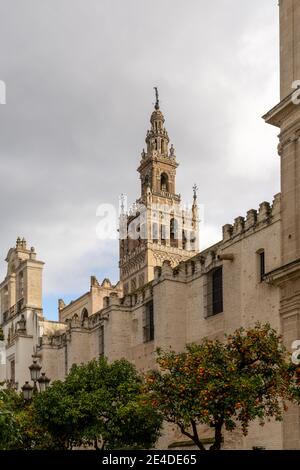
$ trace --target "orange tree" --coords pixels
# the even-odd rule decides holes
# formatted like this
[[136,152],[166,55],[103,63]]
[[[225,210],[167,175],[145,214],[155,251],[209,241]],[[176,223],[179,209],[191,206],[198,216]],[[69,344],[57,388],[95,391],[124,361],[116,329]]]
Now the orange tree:
[[207,425],[214,429],[214,442],[209,449],[218,451],[221,447],[224,427],[227,431],[232,431],[239,423],[245,436],[250,422],[257,418],[262,426],[270,418],[281,420],[286,400],[292,400],[291,379],[294,372],[287,357],[281,338],[269,324],[264,325],[256,324],[254,328],[246,330],[241,328],[223,341],[205,339],[198,345],[194,344],[187,346],[186,351],[181,353],[158,351],[157,363],[160,369],[151,371],[146,378],[146,389],[153,406],[158,409],[165,420],[178,426],[182,433],[190,438],[201,450],[205,450],[199,435],[199,424]]

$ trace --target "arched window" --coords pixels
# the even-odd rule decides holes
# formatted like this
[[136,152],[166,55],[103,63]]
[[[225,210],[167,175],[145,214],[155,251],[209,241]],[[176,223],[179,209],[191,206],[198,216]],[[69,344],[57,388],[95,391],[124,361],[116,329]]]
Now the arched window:
[[259,269],[259,280],[261,283],[264,279],[265,273],[266,273],[265,258],[265,253],[264,249],[257,250]]
[[83,323],[88,317],[88,312],[86,308],[84,308],[81,313],[81,322]]
[[161,191],[166,191],[167,193],[169,189],[168,186],[169,186],[168,183],[168,175],[166,173],[162,173],[161,176],[160,184],[161,188]]
[[76,313],[74,314],[72,319],[75,321],[78,321],[78,316]]
[[171,246],[176,247],[178,246],[178,222],[175,218],[171,218],[170,223],[170,242]]

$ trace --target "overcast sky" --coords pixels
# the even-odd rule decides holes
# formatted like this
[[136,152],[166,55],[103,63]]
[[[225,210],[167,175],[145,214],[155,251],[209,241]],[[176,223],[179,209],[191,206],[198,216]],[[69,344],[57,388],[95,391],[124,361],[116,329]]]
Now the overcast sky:
[[277,154],[277,131],[263,123],[261,116],[279,101],[279,85],[278,6],[275,0],[127,0],[0,0],[0,79],[7,83],[7,105],[0,105],[0,196],[1,226],[0,233],[1,279],[6,273],[5,255],[19,235],[26,238],[30,246],[35,246],[39,259],[45,261],[44,286],[44,304],[47,317],[55,319],[57,298],[62,297],[68,300],[89,290],[89,276],[108,277],[115,282],[118,278],[118,246],[116,241],[99,241],[96,236],[96,208],[101,203],[117,204],[119,194],[124,191],[132,202],[139,194],[139,180],[136,172],[154,102],[153,86],[158,86],[167,129],[179,161],[177,188],[185,201],[191,200],[193,183],[199,186],[199,201],[204,207],[204,216],[200,235],[203,248],[221,239],[221,227],[265,200],[270,201],[279,190],[279,158]]

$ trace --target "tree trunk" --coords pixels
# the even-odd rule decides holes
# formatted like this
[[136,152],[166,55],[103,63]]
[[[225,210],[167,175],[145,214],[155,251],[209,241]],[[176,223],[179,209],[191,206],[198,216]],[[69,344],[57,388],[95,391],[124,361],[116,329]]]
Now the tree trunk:
[[214,442],[210,448],[210,450],[221,450],[222,440],[222,435],[223,419],[220,419],[215,425],[215,437]]
[[191,423],[193,431],[193,434],[192,434],[185,430],[184,426],[178,423],[177,424],[181,431],[183,435],[184,435],[190,438],[199,449],[204,451],[206,450],[204,446],[199,438],[198,434],[197,427],[196,423],[192,420]]

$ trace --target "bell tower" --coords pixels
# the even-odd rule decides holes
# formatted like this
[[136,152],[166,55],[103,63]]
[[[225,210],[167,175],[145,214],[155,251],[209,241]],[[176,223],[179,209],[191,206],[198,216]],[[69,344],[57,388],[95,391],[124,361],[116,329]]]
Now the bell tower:
[[[282,333],[286,347],[291,351],[293,347],[293,342],[300,339],[300,98],[300,89],[296,89],[300,84],[300,0],[279,0],[280,14],[280,102],[264,116],[265,122],[280,128],[278,149],[281,165],[281,266],[273,272],[267,274],[267,279],[271,284],[279,286],[281,299],[280,306],[280,313]],[[300,449],[300,407],[290,406],[283,423],[284,449]]]
[[160,109],[157,88],[155,88],[156,94],[156,99],[155,108],[150,118],[151,128],[147,133],[146,140],[147,151],[143,150],[141,157],[141,162],[138,170],[141,180],[141,193],[142,199],[146,194],[149,187],[152,194],[158,196],[169,197],[176,196],[175,191],[175,187],[176,169],[178,165],[175,154],[175,150],[172,144],[169,151],[169,138],[168,133],[164,125],[165,119]]
[[133,292],[154,278],[154,268],[162,265],[163,261],[169,260],[172,266],[195,255],[198,250],[198,211],[195,192],[193,202],[189,208],[182,208],[180,195],[176,193],[176,170],[178,166],[174,145],[169,146],[170,140],[166,129],[164,116],[160,108],[158,91],[155,87],[155,106],[150,118],[150,127],[146,136],[146,150],[143,149],[138,170],[141,182],[141,194],[127,215],[123,212],[120,219],[120,277],[124,287],[124,293]]

